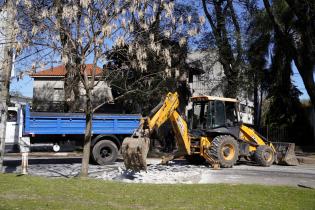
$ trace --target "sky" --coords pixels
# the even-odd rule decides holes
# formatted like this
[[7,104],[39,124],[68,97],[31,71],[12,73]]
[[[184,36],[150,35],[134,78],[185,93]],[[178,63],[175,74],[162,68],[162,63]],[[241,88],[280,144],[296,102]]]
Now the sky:
[[11,81],[10,92],[12,92],[14,91],[22,93],[23,96],[32,97],[33,95],[33,78],[32,80],[29,76],[25,76],[24,78],[18,81],[14,77]]
[[[294,64],[293,67],[293,74],[291,78],[292,78],[293,84],[297,86],[297,87],[302,93],[301,97],[300,95],[300,100],[309,100],[310,98],[306,90],[301,77],[296,68]],[[315,75],[313,75],[314,76],[315,78]]]

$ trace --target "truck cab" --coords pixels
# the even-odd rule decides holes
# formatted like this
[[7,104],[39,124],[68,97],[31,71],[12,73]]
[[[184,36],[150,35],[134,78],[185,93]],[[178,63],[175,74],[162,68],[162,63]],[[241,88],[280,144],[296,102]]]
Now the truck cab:
[[6,152],[19,152],[19,140],[21,136],[22,138],[23,126],[23,113],[22,109],[19,105],[18,107],[8,107],[8,116],[6,125],[5,148]]

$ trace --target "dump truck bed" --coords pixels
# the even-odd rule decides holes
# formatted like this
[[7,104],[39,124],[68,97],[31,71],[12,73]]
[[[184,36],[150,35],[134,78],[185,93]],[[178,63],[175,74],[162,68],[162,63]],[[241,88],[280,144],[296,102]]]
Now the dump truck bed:
[[[25,111],[24,135],[32,134],[37,135],[41,134],[46,135],[56,134],[57,135],[66,135],[85,134],[85,113],[59,113],[37,112],[30,112],[29,106],[26,106]],[[132,134],[139,125],[139,123],[142,115],[124,114],[94,114],[93,119],[93,125],[92,130],[93,134]]]

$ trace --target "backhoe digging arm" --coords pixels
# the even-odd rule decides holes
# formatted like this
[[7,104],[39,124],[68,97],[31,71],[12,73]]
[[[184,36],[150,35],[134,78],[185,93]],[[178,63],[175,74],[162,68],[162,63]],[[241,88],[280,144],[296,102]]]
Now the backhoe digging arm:
[[154,108],[149,117],[143,118],[141,124],[132,137],[125,138],[122,145],[122,153],[126,169],[129,169],[135,171],[146,170],[147,166],[146,161],[147,154],[149,149],[150,135],[154,129],[158,129],[162,125],[168,120],[170,119],[177,143],[179,148],[179,152],[185,154],[190,154],[190,141],[188,133],[188,128],[187,124],[177,111],[179,103],[178,93],[168,93],[163,103]]

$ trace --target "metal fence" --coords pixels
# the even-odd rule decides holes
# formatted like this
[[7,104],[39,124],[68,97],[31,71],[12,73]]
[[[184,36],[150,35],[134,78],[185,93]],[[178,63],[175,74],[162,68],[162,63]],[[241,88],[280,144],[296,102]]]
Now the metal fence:
[[272,127],[265,126],[267,127],[260,128],[259,131],[260,134],[267,138],[267,140],[274,142],[292,142],[294,141],[290,135],[290,130],[287,128],[276,128]]

